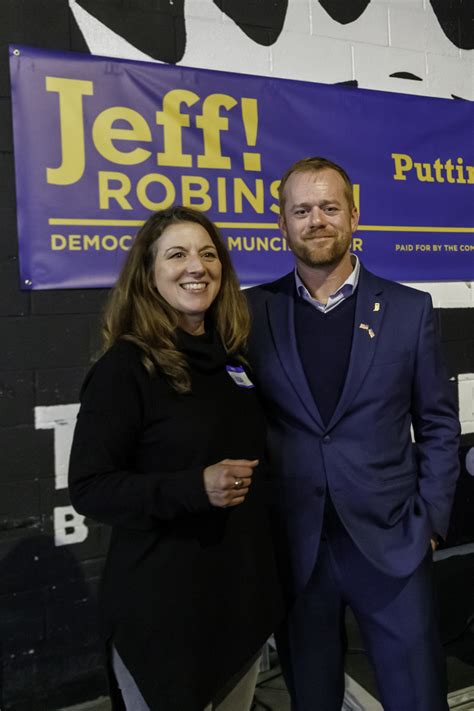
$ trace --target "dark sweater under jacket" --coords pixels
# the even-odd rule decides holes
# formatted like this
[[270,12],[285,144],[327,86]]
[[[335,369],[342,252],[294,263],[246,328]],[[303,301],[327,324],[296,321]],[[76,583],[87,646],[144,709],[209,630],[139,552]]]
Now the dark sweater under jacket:
[[101,588],[100,603],[106,643],[115,645],[152,711],[201,711],[229,679],[255,654],[278,624],[282,612],[266,507],[267,486],[271,487],[262,465],[256,470],[248,496],[242,505],[224,510],[211,506],[204,489],[202,469],[225,458],[264,459],[264,420],[254,389],[237,386],[224,368],[228,360],[218,337],[193,337],[179,331],[179,344],[190,364],[192,393],[179,395],[160,371],[151,377],[142,364],[142,350],[126,340],[119,341],[94,365],[84,384],[70,462],[70,494],[73,505],[82,514],[113,527]]

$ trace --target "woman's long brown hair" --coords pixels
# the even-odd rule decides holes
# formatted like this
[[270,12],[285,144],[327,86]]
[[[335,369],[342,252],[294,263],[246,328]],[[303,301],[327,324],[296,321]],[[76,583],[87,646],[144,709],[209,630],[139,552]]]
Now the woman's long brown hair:
[[229,354],[240,354],[244,349],[249,333],[250,319],[246,301],[242,293],[226,247],[216,226],[202,213],[188,207],[176,206],[151,215],[139,231],[129,253],[115,286],[111,292],[103,315],[103,334],[104,350],[109,349],[120,337],[134,342],[143,350],[143,363],[149,372],[153,374],[156,364],[161,368],[179,393],[190,392],[190,378],[185,357],[176,346],[176,330],[179,320],[179,313],[159,294],[154,282],[154,266],[157,241],[168,226],[179,223],[192,222],[201,225],[208,233],[215,247],[222,266],[222,276],[221,287],[215,300],[208,311],[226,349]]

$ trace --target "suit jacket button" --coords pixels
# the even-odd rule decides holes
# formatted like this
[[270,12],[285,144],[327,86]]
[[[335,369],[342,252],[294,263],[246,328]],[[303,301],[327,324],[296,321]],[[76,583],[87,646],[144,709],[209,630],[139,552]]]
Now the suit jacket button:
[[322,441],[323,441],[324,444],[327,444],[331,442],[331,437],[329,435],[325,435],[327,436],[324,436]]
[[315,494],[317,497],[321,497],[323,496],[325,492],[325,488],[320,486],[319,486],[315,488]]

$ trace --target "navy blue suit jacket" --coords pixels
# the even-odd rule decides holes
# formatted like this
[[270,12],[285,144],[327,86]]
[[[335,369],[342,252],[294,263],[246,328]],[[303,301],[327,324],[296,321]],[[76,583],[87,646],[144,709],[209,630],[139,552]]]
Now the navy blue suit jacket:
[[[358,286],[352,350],[343,392],[330,422],[325,427],[307,382],[297,349],[294,328],[295,281],[293,272],[275,282],[246,290],[253,321],[248,357],[265,404],[269,426],[268,443],[271,476],[274,482],[273,507],[280,558],[290,596],[304,589],[315,563],[321,534],[326,486],[345,526],[355,543],[377,568],[395,577],[410,575],[426,554],[432,534],[446,535],[459,466],[458,448],[459,423],[451,391],[442,363],[430,295],[377,277],[362,267]],[[372,336],[361,324],[365,324],[374,332]]]

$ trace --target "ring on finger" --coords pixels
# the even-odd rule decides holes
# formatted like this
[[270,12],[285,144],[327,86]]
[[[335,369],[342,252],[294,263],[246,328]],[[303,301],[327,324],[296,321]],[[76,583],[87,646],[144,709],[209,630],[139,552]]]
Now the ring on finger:
[[242,479],[235,479],[233,487],[235,489],[241,489],[244,483]]

